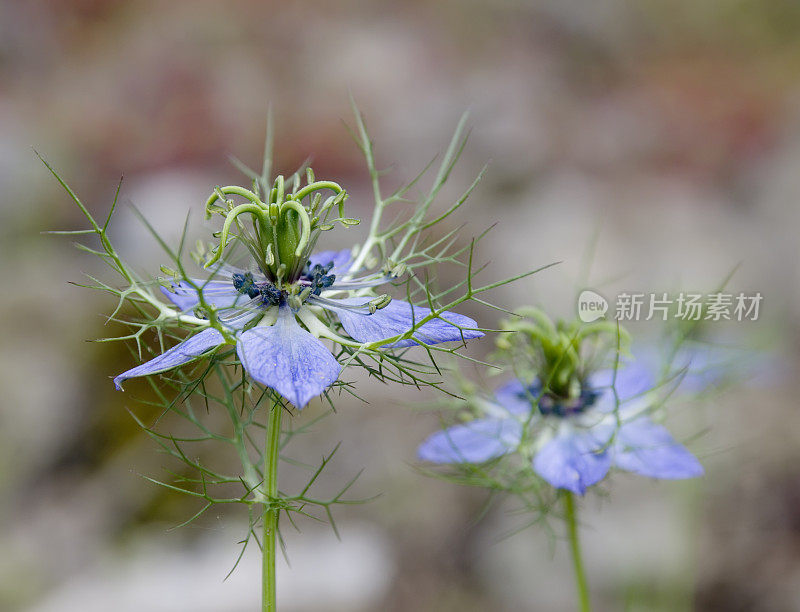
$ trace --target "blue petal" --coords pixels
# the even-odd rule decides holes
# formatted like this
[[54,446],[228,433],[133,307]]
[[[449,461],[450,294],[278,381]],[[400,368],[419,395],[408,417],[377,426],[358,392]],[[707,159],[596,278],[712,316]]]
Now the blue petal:
[[522,425],[515,419],[493,419],[476,420],[437,432],[426,439],[418,448],[417,455],[421,460],[437,463],[482,463],[509,453],[519,445],[522,433]]
[[114,377],[114,384],[118,390],[122,390],[121,382],[129,378],[148,375],[166,371],[193,360],[207,351],[224,343],[224,339],[221,333],[215,329],[208,328],[166,351],[153,359]]
[[[409,303],[398,300],[392,300],[389,305],[371,314],[367,312],[356,312],[345,309],[335,309],[346,332],[354,339],[360,342],[373,342],[408,332],[413,327],[414,323],[423,319],[431,313],[430,309],[419,306],[412,307]],[[427,344],[435,344],[450,341],[459,341],[482,337],[483,333],[476,330],[477,323],[470,318],[456,313],[444,312],[437,318],[430,320],[414,332],[414,337]],[[368,297],[339,299],[335,301],[347,306],[358,306],[367,303]],[[397,347],[404,347],[416,345],[417,341],[410,339],[405,339],[388,346]]]
[[533,386],[526,387],[520,380],[513,379],[498,387],[495,391],[496,402],[512,414],[522,415],[529,414],[533,409],[532,399],[537,397],[539,390],[537,386]]
[[723,348],[707,345],[691,346],[687,345],[681,348],[673,361],[673,370],[677,371],[680,382],[678,390],[690,393],[700,393],[723,382],[730,369],[732,360],[730,355],[725,356]]
[[624,403],[653,389],[655,385],[654,370],[643,360],[638,359],[633,362],[621,362],[616,372],[612,369],[598,371],[591,375],[588,382],[592,388],[601,392],[593,408],[605,413],[613,412],[616,408],[616,400],[611,387],[613,386],[619,398],[620,403]]
[[614,446],[614,462],[617,467],[649,477],[665,479],[681,479],[701,476],[704,472],[702,465],[688,450],[673,439],[667,429],[646,417],[642,417],[620,426]]
[[341,370],[341,366],[321,341],[300,327],[289,306],[282,306],[275,324],[269,327],[258,326],[242,333],[237,344],[237,352],[244,368],[253,379],[275,390],[301,410],[313,398],[321,394],[336,381]]
[[[240,293],[235,289],[231,281],[208,281],[197,279],[192,279],[193,283],[201,289],[204,300],[209,304],[215,306],[218,310],[231,308],[235,306],[242,306],[250,300],[248,296]],[[191,311],[199,304],[198,291],[186,281],[173,282],[171,289],[161,287],[162,293],[182,311]]]
[[346,273],[350,268],[352,261],[352,257],[350,248],[345,250],[337,251],[332,250],[326,251],[321,251],[310,255],[309,262],[311,267],[318,264],[322,266],[326,266],[330,263],[334,264],[330,273],[340,276]]
[[603,449],[604,445],[592,432],[571,432],[558,435],[542,447],[534,458],[533,467],[538,474],[554,487],[565,489],[583,495],[588,487],[595,484],[604,478],[610,468],[611,462],[610,454]]
[[653,369],[642,361],[638,360],[630,363],[620,362],[616,375],[613,369],[604,370],[594,373],[590,378],[590,385],[596,389],[610,389],[613,383],[621,402],[642,394],[653,388],[655,384]]

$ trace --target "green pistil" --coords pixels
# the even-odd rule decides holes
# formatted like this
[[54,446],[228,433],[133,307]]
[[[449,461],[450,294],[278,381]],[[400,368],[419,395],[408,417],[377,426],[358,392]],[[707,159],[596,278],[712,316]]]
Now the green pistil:
[[[308,173],[310,184],[292,193],[286,192],[286,185],[282,176],[277,177],[265,203],[255,192],[236,186],[216,187],[206,204],[207,217],[217,212],[225,218],[219,242],[205,265],[209,267],[219,261],[229,243],[234,240],[242,242],[248,249],[265,275],[275,283],[292,283],[298,279],[317,236],[311,235],[329,228],[325,221],[331,208],[337,206],[341,216],[335,220],[348,227],[358,221],[341,217],[346,194],[338,184],[328,181],[313,182],[313,173]],[[331,190],[337,195],[329,197],[323,204],[319,190]],[[228,195],[233,195],[243,198],[248,202],[236,206]],[[251,218],[251,227],[242,222],[245,214]]]

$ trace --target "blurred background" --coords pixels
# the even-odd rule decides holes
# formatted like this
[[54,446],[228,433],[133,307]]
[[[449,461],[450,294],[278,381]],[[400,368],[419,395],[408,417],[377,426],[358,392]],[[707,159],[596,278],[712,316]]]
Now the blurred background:
[[[797,410],[800,223],[800,4],[790,0],[685,0],[317,2],[29,0],[0,2],[0,279],[0,567],[0,609],[11,611],[251,611],[258,605],[259,559],[251,550],[226,582],[246,531],[246,517],[228,508],[215,509],[185,529],[169,530],[199,510],[196,500],[156,487],[140,475],[169,479],[172,466],[124,409],[149,416],[135,398],[148,390],[131,380],[129,393],[115,393],[109,377],[133,365],[126,346],[85,342],[109,334],[102,315],[114,307],[106,296],[68,284],[102,270],[92,258],[42,230],[83,228],[82,216],[32,152],[33,146],[56,168],[97,216],[107,213],[120,175],[125,176],[112,234],[125,258],[152,277],[167,260],[129,209],[136,205],[168,240],[175,240],[189,210],[193,235],[203,235],[202,204],[215,184],[245,183],[227,155],[260,165],[267,105],[275,110],[277,169],[288,174],[310,155],[317,177],[336,179],[350,191],[350,215],[368,216],[371,201],[364,162],[342,122],[352,123],[348,91],[364,112],[388,186],[409,180],[445,146],[463,110],[470,110],[471,140],[442,200],[442,207],[463,191],[488,160],[490,169],[453,225],[464,222],[463,241],[497,223],[479,252],[492,279],[562,260],[560,265],[491,296],[504,306],[538,303],[556,315],[573,316],[583,260],[593,263],[586,285],[610,298],[620,292],[711,291],[740,263],[729,289],[764,295],[759,320],[712,327],[712,335],[760,352],[762,371],[679,413],[673,427],[702,459],[708,474],[696,482],[660,483],[619,475],[612,478],[613,496],[589,495],[584,504],[583,529],[589,575],[597,610],[800,610],[800,417]],[[354,495],[382,495],[370,504],[337,509],[341,541],[324,525],[301,521],[302,534],[286,528],[289,561],[279,579],[281,610],[562,611],[574,606],[571,570],[563,543],[533,528],[506,538],[519,523],[512,504],[498,504],[482,517],[486,494],[427,478],[414,469],[414,447],[439,424],[436,416],[408,409],[429,395],[362,382],[363,403],[342,397],[337,412],[294,443],[291,454],[314,462],[342,441],[328,478],[335,487],[365,467]],[[464,312],[493,327],[497,313],[470,306]],[[346,246],[363,228],[331,236],[331,248]],[[489,341],[470,347],[481,358],[492,348]],[[645,335],[658,333],[651,321],[634,330]],[[312,405],[298,418],[311,419],[320,409]]]

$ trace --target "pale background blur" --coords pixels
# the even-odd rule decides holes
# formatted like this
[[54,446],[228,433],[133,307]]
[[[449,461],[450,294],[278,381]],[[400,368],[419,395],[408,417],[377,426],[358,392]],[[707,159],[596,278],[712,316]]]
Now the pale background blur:
[[[40,231],[83,227],[79,212],[33,154],[33,146],[55,166],[96,214],[106,213],[120,175],[126,176],[113,234],[126,257],[152,276],[166,260],[129,211],[133,203],[172,241],[189,209],[199,236],[202,203],[214,185],[243,181],[226,155],[259,165],[267,104],[275,109],[278,169],[288,172],[310,155],[318,177],[337,179],[352,193],[350,215],[365,217],[370,204],[364,164],[341,121],[351,122],[348,90],[365,113],[389,185],[409,179],[445,145],[462,111],[469,109],[473,136],[443,202],[456,196],[489,159],[491,168],[457,221],[467,223],[464,240],[497,222],[480,253],[494,278],[557,261],[565,263],[492,296],[507,307],[531,302],[571,317],[581,259],[597,235],[590,285],[611,297],[620,291],[712,290],[740,262],[730,289],[764,294],[760,321],[713,328],[732,342],[769,349],[756,384],[743,384],[678,415],[674,427],[704,461],[708,475],[693,483],[658,483],[616,475],[610,497],[589,496],[583,517],[590,581],[598,610],[800,610],[800,418],[797,411],[800,215],[800,5],[790,0],[659,0],[396,2],[104,2],[99,0],[3,1],[0,10],[0,279],[0,609],[11,611],[255,611],[260,582],[257,555],[249,555],[226,583],[244,533],[243,515],[226,507],[209,513],[190,527],[167,532],[199,509],[195,501],[157,488],[139,475],[168,478],[165,459],[123,409],[141,410],[132,393],[116,393],[109,378],[133,364],[126,346],[84,342],[108,334],[101,315],[113,308],[107,297],[70,285],[99,266],[64,240]],[[314,461],[343,441],[329,477],[334,486],[366,467],[354,494],[383,494],[369,505],[338,509],[341,543],[324,527],[302,521],[302,535],[286,529],[291,565],[279,578],[281,610],[561,611],[573,606],[572,574],[564,548],[534,529],[504,538],[520,521],[501,505],[478,521],[486,494],[426,478],[414,470],[414,448],[439,422],[407,407],[429,396],[367,383],[361,389],[369,404],[342,399],[338,411],[295,445],[292,455]],[[497,314],[471,307],[463,311],[492,326]],[[339,232],[330,246],[345,246],[349,237]],[[487,341],[471,348],[480,357],[491,348]]]

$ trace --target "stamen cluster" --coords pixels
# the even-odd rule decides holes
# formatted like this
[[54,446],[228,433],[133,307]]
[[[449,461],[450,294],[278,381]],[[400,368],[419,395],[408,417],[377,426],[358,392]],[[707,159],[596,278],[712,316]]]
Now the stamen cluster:
[[232,276],[233,286],[238,292],[253,299],[261,296],[262,302],[266,305],[277,305],[281,302],[282,292],[273,284],[267,280],[260,282],[256,282],[251,272],[235,273]]
[[[232,276],[232,283],[237,292],[252,299],[261,298],[261,302],[267,306],[279,305],[288,299],[289,293],[285,290],[280,288],[265,278],[261,280],[256,280],[251,272],[234,272]],[[332,287],[336,279],[336,274],[328,274],[334,267],[333,261],[324,265],[318,263],[312,264],[310,260],[303,270],[300,277],[295,284],[289,286],[294,296],[298,288],[300,301],[304,303],[311,295],[319,297],[323,291]]]
[[324,266],[318,263],[311,267],[311,262],[308,262],[301,276],[300,283],[311,283],[307,286],[311,289],[311,295],[319,296],[323,290],[330,288],[334,283],[336,278],[336,274],[329,274],[334,265],[332,261]]

